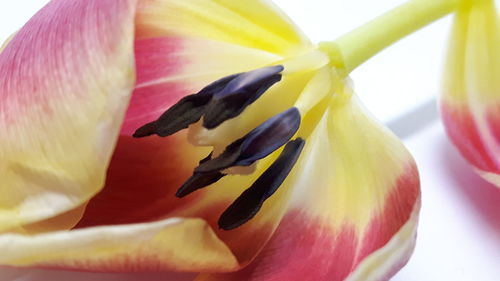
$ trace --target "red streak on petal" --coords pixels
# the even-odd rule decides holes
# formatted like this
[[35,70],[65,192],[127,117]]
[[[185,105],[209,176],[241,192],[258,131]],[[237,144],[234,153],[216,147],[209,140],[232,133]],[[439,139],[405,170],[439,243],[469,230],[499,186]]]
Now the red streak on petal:
[[158,79],[166,79],[180,71],[184,62],[180,58],[176,53],[182,49],[182,40],[178,38],[172,38],[155,38],[139,40],[135,40],[135,53],[137,77],[137,87],[132,95],[128,110],[122,128],[122,134],[128,135],[132,135],[136,129],[149,122],[156,120],[160,115],[184,96],[190,94],[189,87],[179,80],[171,81],[158,82]]
[[489,106],[488,110],[487,119],[488,124],[491,131],[496,141],[497,145],[499,145],[500,147],[500,103],[496,103],[496,104]]
[[184,96],[189,93],[181,83],[164,83],[135,89],[130,102],[121,131],[122,135],[132,135],[135,131],[137,129],[145,124],[155,120],[164,112]]
[[177,54],[182,51],[183,39],[174,37],[164,37],[162,38],[153,38],[138,40],[135,41],[135,51],[137,74],[137,84],[140,85],[144,83],[151,82],[161,78],[167,77],[178,72],[180,67],[185,63]]
[[188,163],[183,154],[183,141],[184,135],[165,138],[152,137],[141,139],[134,139],[128,136],[121,136],[110,164],[104,189],[90,201],[83,217],[76,228],[100,225],[125,224],[157,220],[166,217],[171,212],[195,203],[199,197],[196,193],[180,200],[174,195],[177,189],[191,175],[194,164]]
[[467,106],[453,106],[442,104],[441,109],[443,121],[447,132],[451,140],[455,144],[462,154],[471,164],[484,171],[493,172],[500,172],[500,168],[495,163],[494,159],[489,155],[481,138],[481,136],[473,118]]
[[412,163],[400,177],[396,182],[396,186],[390,193],[383,211],[372,219],[362,243],[363,247],[358,257],[358,262],[360,262],[373,252],[382,247],[390,240],[409,219],[417,201],[420,196],[420,187],[418,172],[416,166]]

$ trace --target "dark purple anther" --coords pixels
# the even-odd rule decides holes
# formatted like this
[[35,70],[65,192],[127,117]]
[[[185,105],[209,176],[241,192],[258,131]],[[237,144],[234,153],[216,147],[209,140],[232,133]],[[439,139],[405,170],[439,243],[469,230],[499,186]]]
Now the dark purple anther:
[[218,80],[207,86],[196,94],[186,96],[166,111],[155,121],[149,123],[136,130],[133,137],[143,137],[155,134],[162,137],[168,136],[188,127],[190,125],[197,122],[203,117],[203,126],[209,129],[213,129],[225,121],[235,117],[242,113],[244,109],[254,102],[268,89],[282,79],[280,73],[284,70],[283,66],[270,66],[247,72],[232,75]]
[[256,161],[265,157],[289,141],[297,131],[300,125],[301,117],[297,108],[291,108],[269,119],[256,128],[251,131],[243,137],[239,139],[227,146],[223,153],[217,157],[201,163],[195,170],[195,172],[212,172],[222,170],[232,166],[246,166],[250,165]]
[[231,204],[223,213],[218,220],[218,224],[221,229],[230,230],[240,226],[255,216],[262,206],[266,199],[275,193],[284,181],[297,161],[304,146],[305,142],[302,138],[298,138],[288,142],[278,158],[262,175]]

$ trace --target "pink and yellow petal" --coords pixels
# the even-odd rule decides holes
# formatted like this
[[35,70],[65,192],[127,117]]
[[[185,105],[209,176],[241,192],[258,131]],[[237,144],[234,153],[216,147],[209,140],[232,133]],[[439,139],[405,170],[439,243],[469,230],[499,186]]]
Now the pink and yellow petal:
[[500,182],[497,178],[500,173],[500,136],[500,81],[498,77],[500,73],[500,56],[498,52],[500,45],[500,23],[493,1],[482,0],[480,1],[465,1],[456,15],[445,77],[444,91],[441,102],[441,111],[446,130],[450,138],[462,154],[478,171],[482,175],[489,175],[484,177],[500,187]]
[[[406,262],[413,249],[420,198],[418,175],[414,161],[396,137],[366,116],[357,100],[333,104],[309,137],[300,160],[291,178],[292,183],[286,188],[294,188],[288,210],[271,239],[253,262],[247,267],[236,273],[200,276],[197,281],[216,280],[220,281],[231,280],[303,280],[307,278],[311,280],[386,280]],[[380,265],[380,270],[370,270]]]
[[468,161],[480,171],[497,173],[500,171],[500,167],[495,152],[494,154],[495,141],[485,121],[488,121],[483,117],[483,113],[472,114],[471,109],[471,105],[467,105],[463,104],[459,105],[452,105],[443,100],[441,104],[441,111],[442,119],[448,135],[454,144]]
[[168,107],[182,96],[196,92],[209,83],[224,76],[282,62],[293,54],[312,52],[312,45],[280,10],[268,1],[220,1],[208,0],[198,1],[144,0],[139,2],[136,18],[136,54],[138,78],[136,90],[133,96],[126,120],[123,133],[129,134],[139,126],[156,118]]
[[12,39],[0,55],[0,127],[2,134],[0,153],[2,160],[0,165],[2,197],[0,201],[0,231],[18,229],[27,224],[66,212],[84,203],[102,187],[106,168],[109,161],[134,82],[133,51],[133,24],[135,1],[69,1],[54,0],[32,18]]
[[309,42],[285,15],[268,0],[247,0],[239,1],[217,0],[188,0],[184,1],[166,0],[141,0],[139,4],[137,19],[137,38],[150,37],[181,36],[198,37],[235,44],[279,54],[299,51],[305,46],[312,46]]
[[355,272],[352,272],[347,279],[349,281],[368,281],[372,280],[376,281],[383,280],[389,280],[393,276],[405,265],[412,253],[415,246],[418,223],[420,202],[418,202],[415,207],[408,221],[402,226],[398,232],[394,234],[390,240],[383,246],[360,262]]
[[0,247],[2,251],[0,258],[0,264],[18,267],[27,267],[58,268],[105,272],[169,271],[219,271],[234,270],[237,266],[237,262],[230,250],[214,233],[211,228],[202,219],[189,219],[172,218],[149,223],[98,227],[33,235],[7,234],[0,235]]

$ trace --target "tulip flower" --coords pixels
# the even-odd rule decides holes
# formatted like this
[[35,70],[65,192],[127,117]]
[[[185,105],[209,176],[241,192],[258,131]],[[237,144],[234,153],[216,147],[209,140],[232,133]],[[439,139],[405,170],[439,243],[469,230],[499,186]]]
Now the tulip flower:
[[266,0],[122,0],[52,0],[6,43],[0,54],[0,125],[1,137],[0,265],[16,267],[36,267],[105,272],[160,271],[199,272],[199,280],[386,280],[405,264],[414,246],[420,201],[419,180],[415,163],[398,138],[371,117],[354,94],[347,73],[386,45],[374,43],[375,39],[390,43],[453,10],[454,1],[414,0],[374,22],[336,41],[315,45],[276,7]]
[[460,152],[483,178],[500,187],[500,82],[499,78],[500,72],[500,23],[494,1],[485,0],[477,1],[464,1],[460,7],[455,18],[453,34],[450,44],[450,49],[446,71],[444,89],[441,102],[441,112],[448,135]]

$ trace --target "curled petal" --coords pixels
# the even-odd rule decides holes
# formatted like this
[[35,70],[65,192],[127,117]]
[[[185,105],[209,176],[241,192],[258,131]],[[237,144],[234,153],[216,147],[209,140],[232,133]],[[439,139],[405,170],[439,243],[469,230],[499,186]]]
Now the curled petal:
[[413,249],[420,201],[419,181],[415,163],[399,141],[388,131],[365,115],[364,111],[355,99],[353,101],[334,103],[323,116],[306,143],[303,154],[291,176],[288,188],[293,188],[292,198],[285,215],[271,239],[253,262],[247,267],[236,273],[200,276],[197,281],[216,280],[220,281],[235,280],[302,280],[306,277],[311,280],[386,280],[405,264]]
[[445,77],[444,92],[441,101],[441,112],[448,135],[464,157],[474,166],[480,175],[496,185],[500,186],[500,126],[500,66],[500,22],[495,8],[494,1],[465,1],[456,15]]
[[0,129],[2,136],[0,143],[0,167],[2,196],[0,200],[0,231],[19,229],[24,225],[64,213],[83,204],[102,188],[106,169],[110,158],[134,82],[133,43],[133,21],[135,9],[135,1],[92,0],[88,1],[74,1],[54,0],[34,16],[12,39],[0,55]]
[[188,271],[204,269],[209,270],[230,270],[237,267],[237,261],[227,246],[217,238],[210,227],[202,219],[187,219],[172,218],[150,223],[98,227],[33,235],[7,234],[0,236],[0,247],[2,251],[0,262],[5,265],[21,267],[26,266],[73,269],[104,272],[163,271],[171,270]]

